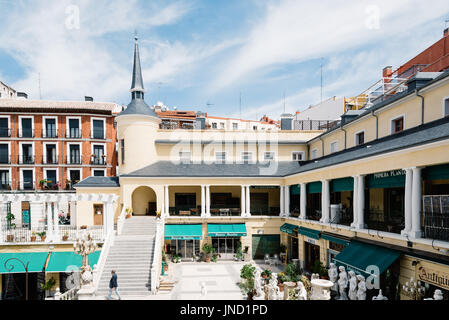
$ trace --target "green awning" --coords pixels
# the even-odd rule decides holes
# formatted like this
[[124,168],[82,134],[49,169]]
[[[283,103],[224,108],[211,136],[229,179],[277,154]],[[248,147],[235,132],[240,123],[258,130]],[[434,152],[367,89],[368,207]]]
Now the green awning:
[[443,164],[445,165],[430,166],[423,169],[423,173],[422,175],[424,180],[438,180],[449,179],[449,164]]
[[293,232],[297,227],[298,229],[298,226],[287,223],[283,224],[280,228],[280,231],[283,232],[290,234],[293,234]]
[[307,193],[311,194],[316,193],[321,193],[322,191],[322,182],[320,181],[316,182],[314,182],[308,183],[306,187],[307,191]]
[[367,188],[371,189],[382,188],[399,188],[405,186],[405,170],[394,170],[392,171],[383,172],[381,173],[371,174],[367,176],[366,181]]
[[347,247],[337,255],[334,259],[337,265],[343,265],[347,268],[359,274],[371,274],[365,270],[369,266],[377,266],[379,269],[379,274],[381,274],[394,262],[398,259],[401,253],[398,251],[378,246],[355,241],[351,241],[348,247]]
[[311,238],[318,240],[320,237],[320,233],[321,231],[316,230],[303,227],[299,227],[298,232],[298,234],[300,234],[308,237]]
[[321,234],[321,238],[338,244],[347,246],[348,244],[349,246],[350,241],[339,238],[331,235],[325,234]]
[[331,181],[330,186],[330,191],[332,192],[336,192],[353,191],[354,189],[354,179],[351,177],[346,177],[348,178],[335,179]]
[[[49,252],[31,252],[27,253],[21,252],[23,253],[0,253],[0,274],[9,273],[25,273],[25,269],[23,265],[18,261],[16,259],[20,260],[26,265],[28,262],[28,272],[43,272]],[[11,271],[8,270],[12,267],[13,267]],[[5,267],[6,261],[7,263]],[[12,258],[17,258],[13,259]]]
[[202,240],[202,224],[186,224],[178,225],[175,224],[171,225],[165,225],[165,240]]
[[245,236],[247,235],[246,226],[245,224],[208,224],[208,235],[211,237],[238,237]]
[[[71,251],[63,252],[52,252],[50,258],[48,265],[45,272],[62,272],[78,270],[82,265],[82,256],[75,253]],[[97,263],[100,256],[101,251],[95,251],[88,256],[89,265],[93,269],[95,264]]]
[[290,186],[290,191],[291,195],[300,195],[300,185],[298,184],[299,185],[294,185]]

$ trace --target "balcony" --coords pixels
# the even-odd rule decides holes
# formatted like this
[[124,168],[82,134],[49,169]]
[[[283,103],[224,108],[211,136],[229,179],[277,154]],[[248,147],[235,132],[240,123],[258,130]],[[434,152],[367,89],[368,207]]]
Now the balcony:
[[264,209],[260,208],[251,208],[250,213],[251,211],[251,216],[279,216],[280,214],[280,207],[269,207]]
[[365,213],[364,220],[365,218],[365,223],[368,229],[393,233],[400,234],[405,226],[405,222],[404,213],[401,211],[395,211],[387,212],[382,210],[376,209],[365,209]]
[[33,138],[35,137],[35,133],[34,129],[30,129],[28,128],[26,129],[19,129],[17,133],[19,138]]
[[0,138],[7,138],[11,137],[11,129],[7,128],[0,128]]
[[294,120],[293,126],[293,130],[321,130],[328,131],[340,125],[341,121],[323,120]]
[[56,129],[43,129],[42,132],[42,137],[44,138],[53,139],[58,138],[58,130]]
[[52,165],[59,164],[59,156],[57,155],[53,156],[49,156],[51,157],[44,156],[42,159],[42,164],[48,165]]
[[18,157],[18,163],[21,164],[30,165],[35,164],[35,157],[33,156],[25,155],[21,155],[19,156]]
[[66,164],[68,164],[78,165],[82,164],[82,157],[79,155],[69,155],[68,157],[67,155]]
[[431,239],[446,241],[449,241],[449,213],[433,213],[423,212],[422,214],[424,238]]
[[41,191],[42,190],[52,190],[56,191],[60,189],[61,184],[59,182],[51,180],[43,179],[45,180],[41,180],[39,184],[40,184]]
[[82,138],[82,134],[81,129],[77,128],[70,128],[70,129],[66,131],[66,136],[64,137],[71,139],[80,139]]
[[306,219],[308,220],[319,221],[321,218],[322,213],[321,209],[316,209],[307,207],[306,210]]
[[103,140],[107,139],[105,137],[104,130],[102,129],[95,129],[95,127],[92,131],[91,138],[94,139],[98,139]]
[[0,191],[8,191],[12,190],[12,185],[11,181],[1,181],[0,184]]
[[93,156],[91,159],[91,165],[97,165],[102,166],[107,165],[107,161],[106,156]]
[[36,189],[36,185],[35,185],[34,181],[26,180],[24,181],[19,181],[17,189],[21,191],[27,191],[34,190]]
[[200,216],[201,214],[201,206],[193,207],[185,206],[187,207],[181,206],[177,206],[179,207],[169,207],[169,214],[172,216]]

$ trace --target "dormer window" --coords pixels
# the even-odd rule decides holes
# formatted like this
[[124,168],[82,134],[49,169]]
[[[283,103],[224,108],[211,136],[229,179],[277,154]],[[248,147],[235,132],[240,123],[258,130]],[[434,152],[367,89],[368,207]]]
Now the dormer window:
[[449,116],[449,98],[446,98],[444,101],[444,115],[442,116],[447,117]]
[[391,123],[391,133],[393,134],[398,133],[404,130],[404,117],[402,116],[392,120]]
[[180,162],[185,163],[190,163],[191,161],[191,152],[185,151],[181,151],[180,153],[179,151],[179,156]]

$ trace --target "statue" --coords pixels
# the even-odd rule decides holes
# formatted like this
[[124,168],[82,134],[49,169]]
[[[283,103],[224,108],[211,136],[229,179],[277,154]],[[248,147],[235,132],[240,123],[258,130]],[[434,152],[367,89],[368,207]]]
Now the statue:
[[261,284],[261,270],[258,268],[256,268],[254,282],[254,288],[256,292],[254,297],[258,297],[263,296],[264,292],[263,293],[263,288]]
[[441,290],[440,289],[436,289],[434,293],[433,299],[436,300],[443,300],[444,298]]
[[366,300],[366,285],[364,276],[360,275],[358,275],[357,278],[359,280],[357,294],[357,300]]
[[301,276],[301,281],[305,289],[307,294],[307,299],[305,300],[308,300],[310,296],[311,290],[311,284],[308,278],[304,275]]
[[339,269],[340,273],[339,274],[338,286],[339,286],[340,297],[339,300],[348,300],[348,296],[347,295],[346,290],[348,286],[348,275],[346,271],[344,266],[340,266]]
[[388,300],[388,298],[382,295],[382,291],[380,288],[378,296],[373,297],[372,300]]
[[349,271],[348,274],[350,278],[349,281],[349,290],[348,295],[350,300],[357,300],[357,279],[356,275],[354,271]]
[[328,271],[328,275],[330,280],[331,281],[335,284],[334,285],[332,288],[332,289],[334,292],[338,292],[338,285],[337,281],[338,277],[338,271],[336,266],[334,263],[330,263],[330,267]]
[[96,251],[97,247],[96,242],[92,239],[90,234],[88,234],[81,239],[77,239],[73,246],[74,248],[74,252],[82,256],[82,260],[81,273],[80,275],[81,279],[81,286],[91,286],[93,279],[93,273],[92,269],[89,264],[88,259],[88,255]]
[[268,290],[268,296],[269,300],[279,300],[281,297],[281,293],[278,284],[277,277],[272,276],[270,280],[269,279]]
[[320,279],[319,274],[313,273],[311,276],[311,280]]

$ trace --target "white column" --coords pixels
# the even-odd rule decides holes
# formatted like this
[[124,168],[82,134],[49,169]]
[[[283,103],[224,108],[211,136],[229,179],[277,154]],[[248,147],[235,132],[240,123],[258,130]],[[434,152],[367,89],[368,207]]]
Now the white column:
[[3,242],[3,228],[4,228],[3,224],[4,220],[6,222],[5,218],[6,216],[6,209],[7,207],[6,202],[0,202],[0,243]]
[[307,191],[306,187],[307,185],[306,183],[302,183],[300,187],[300,218],[302,219],[306,219],[307,201]]
[[43,218],[43,203],[41,202],[33,201],[31,202],[30,203],[30,211],[31,215],[30,217],[31,229],[33,230],[37,230],[39,226],[39,220]]
[[289,186],[285,186],[284,189],[285,198],[284,201],[284,209],[286,217],[289,217],[290,215],[290,188]]
[[206,208],[205,207],[206,203],[205,190],[205,186],[203,185],[201,185],[201,216],[204,217],[206,212]]
[[104,223],[106,226],[104,237],[105,235],[105,237],[113,232],[114,232],[114,213],[113,202],[111,201],[105,203],[105,212],[104,216],[106,217],[106,221]]
[[363,229],[365,228],[364,219],[365,199],[364,184],[364,175],[360,175],[359,177],[358,175],[358,195],[357,208],[358,212],[357,223],[355,227],[358,229]]
[[322,180],[322,216],[320,221],[324,223],[329,223],[329,219],[330,201],[329,184],[329,180]]
[[103,236],[106,237],[107,233],[108,218],[109,214],[108,209],[107,202],[103,202],[103,222],[102,220],[103,226]]
[[70,225],[72,226],[76,226],[77,213],[76,210],[77,206],[76,205],[76,201],[72,201],[69,203],[70,209]]
[[164,187],[164,193],[165,211],[165,216],[170,216],[169,203],[169,187],[170,186],[166,185]]
[[250,187],[248,184],[246,187],[246,214],[247,216],[251,216],[250,207]]
[[60,241],[59,226],[59,202],[57,201],[53,203],[54,207],[53,212],[53,217],[54,235],[55,241]]
[[421,216],[422,202],[422,183],[421,174],[422,168],[415,167],[413,170],[413,181],[411,202],[412,204],[412,227],[410,235],[413,238],[421,238],[422,236]]
[[245,216],[246,212],[245,207],[245,187],[243,184],[241,187],[241,216]]
[[285,212],[284,199],[284,186],[280,186],[280,216],[285,216]]
[[210,185],[206,185],[206,216],[210,217]]
[[53,240],[53,227],[52,212],[52,208],[51,203],[47,202],[45,203],[47,219],[46,241],[49,242]]
[[353,223],[352,221],[351,227],[355,227],[354,228],[357,226],[358,218],[358,176],[353,176],[354,183],[353,194]]
[[406,173],[405,182],[405,191],[404,208],[404,212],[405,228],[401,232],[402,236],[409,235],[407,234],[411,231],[412,225],[412,198],[413,176],[413,172],[411,168],[406,168],[408,169],[404,169]]

